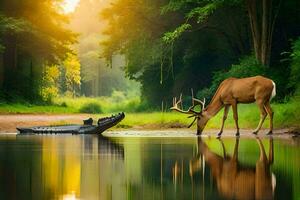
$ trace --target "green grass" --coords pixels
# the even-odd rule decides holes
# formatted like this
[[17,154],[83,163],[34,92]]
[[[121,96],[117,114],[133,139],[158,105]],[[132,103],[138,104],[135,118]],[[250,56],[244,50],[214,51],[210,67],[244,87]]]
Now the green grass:
[[[134,111],[138,110],[140,103],[138,98],[130,99],[123,99],[122,101],[118,101],[109,97],[103,98],[88,98],[82,97],[77,99],[65,98],[60,98],[55,100],[56,105],[46,106],[27,105],[17,104],[0,104],[0,113],[4,114],[23,113],[40,114],[44,113],[49,114],[70,114],[81,113],[80,110],[90,104],[94,104],[99,105],[103,113],[104,114],[98,114],[94,112],[94,118],[122,111],[126,113],[126,118],[117,126],[123,128],[139,127],[160,128],[167,128],[186,127],[192,122],[192,118],[187,118],[187,115],[174,112],[165,112],[137,113]],[[275,113],[274,118],[274,124],[275,128],[300,127],[300,105],[296,99],[284,104],[272,104]],[[260,116],[258,108],[255,104],[244,105],[240,104],[238,107],[239,121],[240,128],[249,128],[253,129],[257,126]],[[207,128],[211,128],[216,129],[220,128],[221,118],[222,120],[223,111],[220,112],[207,123]],[[234,122],[231,109],[230,110],[225,126],[225,128],[235,128]],[[269,127],[269,120],[267,117],[263,127]]]
[[[0,104],[0,113],[5,114],[15,114],[20,113],[20,114],[24,113],[38,114],[43,113],[50,114],[71,113],[69,114],[78,113],[98,113],[94,111],[99,111],[99,113],[110,113],[123,111],[126,112],[134,112],[138,110],[140,105],[140,98],[128,98],[119,99],[112,97],[104,97],[92,98],[84,97],[74,98],[62,97],[54,100],[53,105],[36,105],[15,103],[7,104]],[[95,109],[89,109],[92,105]]]
[[51,105],[47,106],[29,105],[28,104],[26,105],[15,103],[13,104],[0,104],[0,113],[5,114],[41,114],[46,113],[44,114],[59,113],[63,114],[66,113],[76,113],[76,109],[75,111],[74,108],[68,107],[59,106]]
[[[189,117],[188,119],[186,115],[174,112],[168,112],[164,113],[158,112],[154,112],[150,113],[128,113],[123,121],[119,125],[119,127],[129,128],[132,127],[137,127],[162,128],[181,127],[182,125],[187,126],[193,121]],[[274,127],[277,128],[300,127],[300,105],[296,102],[293,102],[285,104],[273,104],[272,106],[275,112],[274,117]],[[254,129],[257,125],[260,118],[260,114],[258,108],[254,103],[249,105],[239,105],[238,108],[239,118],[239,122],[240,128],[245,129],[245,128]],[[211,129],[219,129],[222,119],[223,111],[219,113],[209,121],[206,128]],[[232,115],[231,109],[225,124],[225,128],[235,128],[235,124]],[[267,128],[269,125],[269,118],[267,117],[263,127]],[[194,123],[193,128],[197,127]]]
[[[153,113],[131,113],[127,114],[126,119],[122,121],[120,125],[126,127],[143,126],[167,128],[170,127],[176,127],[179,125],[183,125],[188,126],[192,121],[192,119],[187,117],[186,115],[174,112],[161,113],[159,112],[155,112]],[[275,113],[274,116],[274,128],[300,127],[300,104],[295,101],[289,103],[283,104],[273,104],[272,106]],[[255,104],[248,105],[238,105],[239,122],[240,128],[247,128],[254,129],[257,125],[260,118],[260,114],[258,108]],[[219,113],[209,121],[206,128],[211,129],[219,129],[223,115],[223,111]],[[235,128],[235,124],[232,115],[231,108],[228,117],[225,124],[225,128]],[[269,118],[267,117],[263,127],[267,128],[269,125]],[[194,123],[193,128],[197,127]]]
[[[273,104],[271,105],[274,111],[274,124],[275,128],[285,128],[293,126],[298,127],[300,126],[300,104],[295,101],[291,101],[291,102],[283,104]],[[239,122],[240,128],[255,128],[259,121],[260,117],[260,113],[257,106],[254,104],[247,105],[238,105]],[[209,128],[219,128],[222,118],[223,114],[222,110],[219,114],[210,120],[207,126]],[[231,109],[230,110],[228,117],[226,121],[225,127],[231,128],[235,128],[234,122]],[[267,117],[264,123],[263,127],[269,127],[269,117]]]
[[118,112],[122,111],[127,112],[134,112],[139,108],[140,104],[140,100],[138,97],[132,98],[127,98],[103,97],[92,98],[86,97],[73,98],[69,98],[63,97],[65,98],[58,98],[54,100],[54,103],[58,105],[65,105],[73,110],[73,113],[80,113],[86,106],[91,104],[95,106],[95,105],[99,105],[103,113]]

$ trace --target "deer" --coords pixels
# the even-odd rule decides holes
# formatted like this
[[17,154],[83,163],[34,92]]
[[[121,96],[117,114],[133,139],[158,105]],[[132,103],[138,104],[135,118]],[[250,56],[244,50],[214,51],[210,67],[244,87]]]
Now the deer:
[[[173,105],[170,109],[178,112],[192,115],[189,117],[195,117],[192,123],[187,127],[190,128],[197,119],[197,135],[200,135],[205,127],[208,121],[213,117],[224,107],[224,112],[222,120],[221,128],[217,136],[218,138],[221,137],[230,107],[232,107],[233,113],[233,117],[235,122],[236,130],[236,136],[240,136],[240,129],[238,123],[238,114],[237,107],[238,103],[245,104],[257,102],[256,103],[260,111],[260,120],[257,127],[253,132],[253,134],[257,135],[263,124],[268,114],[270,119],[269,131],[266,135],[271,135],[273,132],[273,117],[274,113],[270,105],[270,101],[276,94],[276,85],[273,80],[267,78],[262,76],[253,76],[255,77],[241,78],[230,78],[226,79],[220,84],[208,106],[205,106],[205,97],[203,101],[195,98],[192,89],[192,105],[186,110],[182,110],[182,93],[179,98],[178,102],[175,96],[173,99]],[[199,105],[200,107],[200,111],[195,110],[195,107]]]
[[212,176],[216,182],[217,189],[220,195],[226,199],[273,199],[276,185],[276,177],[271,170],[271,166],[274,162],[273,139],[271,136],[269,140],[269,157],[267,157],[265,149],[260,138],[256,137],[256,140],[260,150],[260,155],[255,166],[245,166],[239,162],[238,157],[239,139],[237,136],[235,143],[233,155],[229,156],[226,151],[223,141],[219,138],[223,152],[223,156],[219,155],[211,150],[202,139],[201,137],[198,137],[198,152],[196,156],[190,163],[190,175],[191,177],[204,166],[199,165],[199,160],[204,159],[206,164],[209,166]]

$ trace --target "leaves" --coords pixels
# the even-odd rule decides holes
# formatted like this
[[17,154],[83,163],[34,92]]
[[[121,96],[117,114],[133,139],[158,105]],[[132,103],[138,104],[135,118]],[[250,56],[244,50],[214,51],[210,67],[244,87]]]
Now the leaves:
[[183,8],[184,6],[185,8],[188,4],[197,2],[199,1],[191,0],[179,0],[181,1],[175,0],[171,0],[169,3],[161,8],[161,14],[163,15],[169,12],[172,12],[177,11]]
[[59,91],[58,84],[58,79],[60,75],[60,73],[59,69],[57,65],[52,65],[48,66],[44,66],[45,70],[44,68],[43,76],[42,85],[40,89],[40,93],[43,100],[47,102],[51,102],[52,99],[58,96]]
[[76,90],[75,89],[80,86],[81,82],[80,69],[80,63],[77,56],[73,54],[69,53],[68,53],[66,58],[63,63],[63,67],[65,68],[65,76],[67,89],[75,95]]
[[197,7],[192,9],[191,11],[186,14],[186,18],[189,19],[194,18],[194,16],[197,20],[197,23],[200,23],[207,19],[217,8],[218,7],[218,3],[212,2],[207,4],[202,7]]
[[193,27],[189,24],[186,23],[181,25],[173,31],[169,32],[166,32],[163,37],[163,41],[166,43],[170,43],[169,44],[173,42],[177,39],[186,31],[192,28]]
[[297,87],[297,92],[299,96],[300,92],[300,37],[295,41],[293,42],[292,51],[291,55],[290,53],[291,61],[291,67],[290,80],[289,87]]

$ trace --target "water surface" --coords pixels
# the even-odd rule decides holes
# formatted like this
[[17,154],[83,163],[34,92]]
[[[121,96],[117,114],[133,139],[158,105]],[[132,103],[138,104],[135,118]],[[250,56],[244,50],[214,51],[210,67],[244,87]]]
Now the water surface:
[[0,199],[101,199],[105,200],[114,199],[118,200],[127,199],[261,199],[300,199],[300,154],[299,141],[267,138],[260,139],[250,138],[246,139],[226,138],[219,140],[212,138],[183,137],[173,138],[168,137],[164,138],[143,138],[131,137],[107,139],[102,137],[89,135],[41,135],[31,136],[9,135],[0,135]]

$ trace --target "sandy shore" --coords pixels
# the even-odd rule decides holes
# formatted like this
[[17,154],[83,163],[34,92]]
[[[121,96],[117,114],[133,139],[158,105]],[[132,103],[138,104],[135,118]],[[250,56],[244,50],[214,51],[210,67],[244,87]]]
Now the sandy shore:
[[[197,137],[196,133],[195,135],[195,130],[189,129],[175,129],[153,130],[133,130],[129,129],[131,130],[126,130],[118,131],[120,130],[107,131],[103,133],[104,136],[109,137]],[[252,134],[252,130],[246,129],[241,129],[240,132],[240,137],[243,138],[254,138],[258,137],[263,138],[269,138],[270,136],[265,134],[269,131],[267,130],[261,130],[258,135],[256,135]],[[287,129],[277,129],[279,130],[275,130],[272,136],[274,138],[290,139],[294,137],[294,134],[290,134]],[[204,130],[204,131],[201,136],[204,137],[211,137],[216,138],[217,136],[218,130]],[[222,138],[231,137],[235,137],[235,130],[227,129],[222,133]]]
[[11,115],[0,115],[0,133],[9,133],[16,132],[16,127],[21,127],[50,125],[69,124],[82,124],[82,120],[90,117],[90,115],[80,114],[68,114],[64,115],[62,114],[58,115],[48,114],[50,115],[45,114],[41,115],[31,114],[13,114]]

